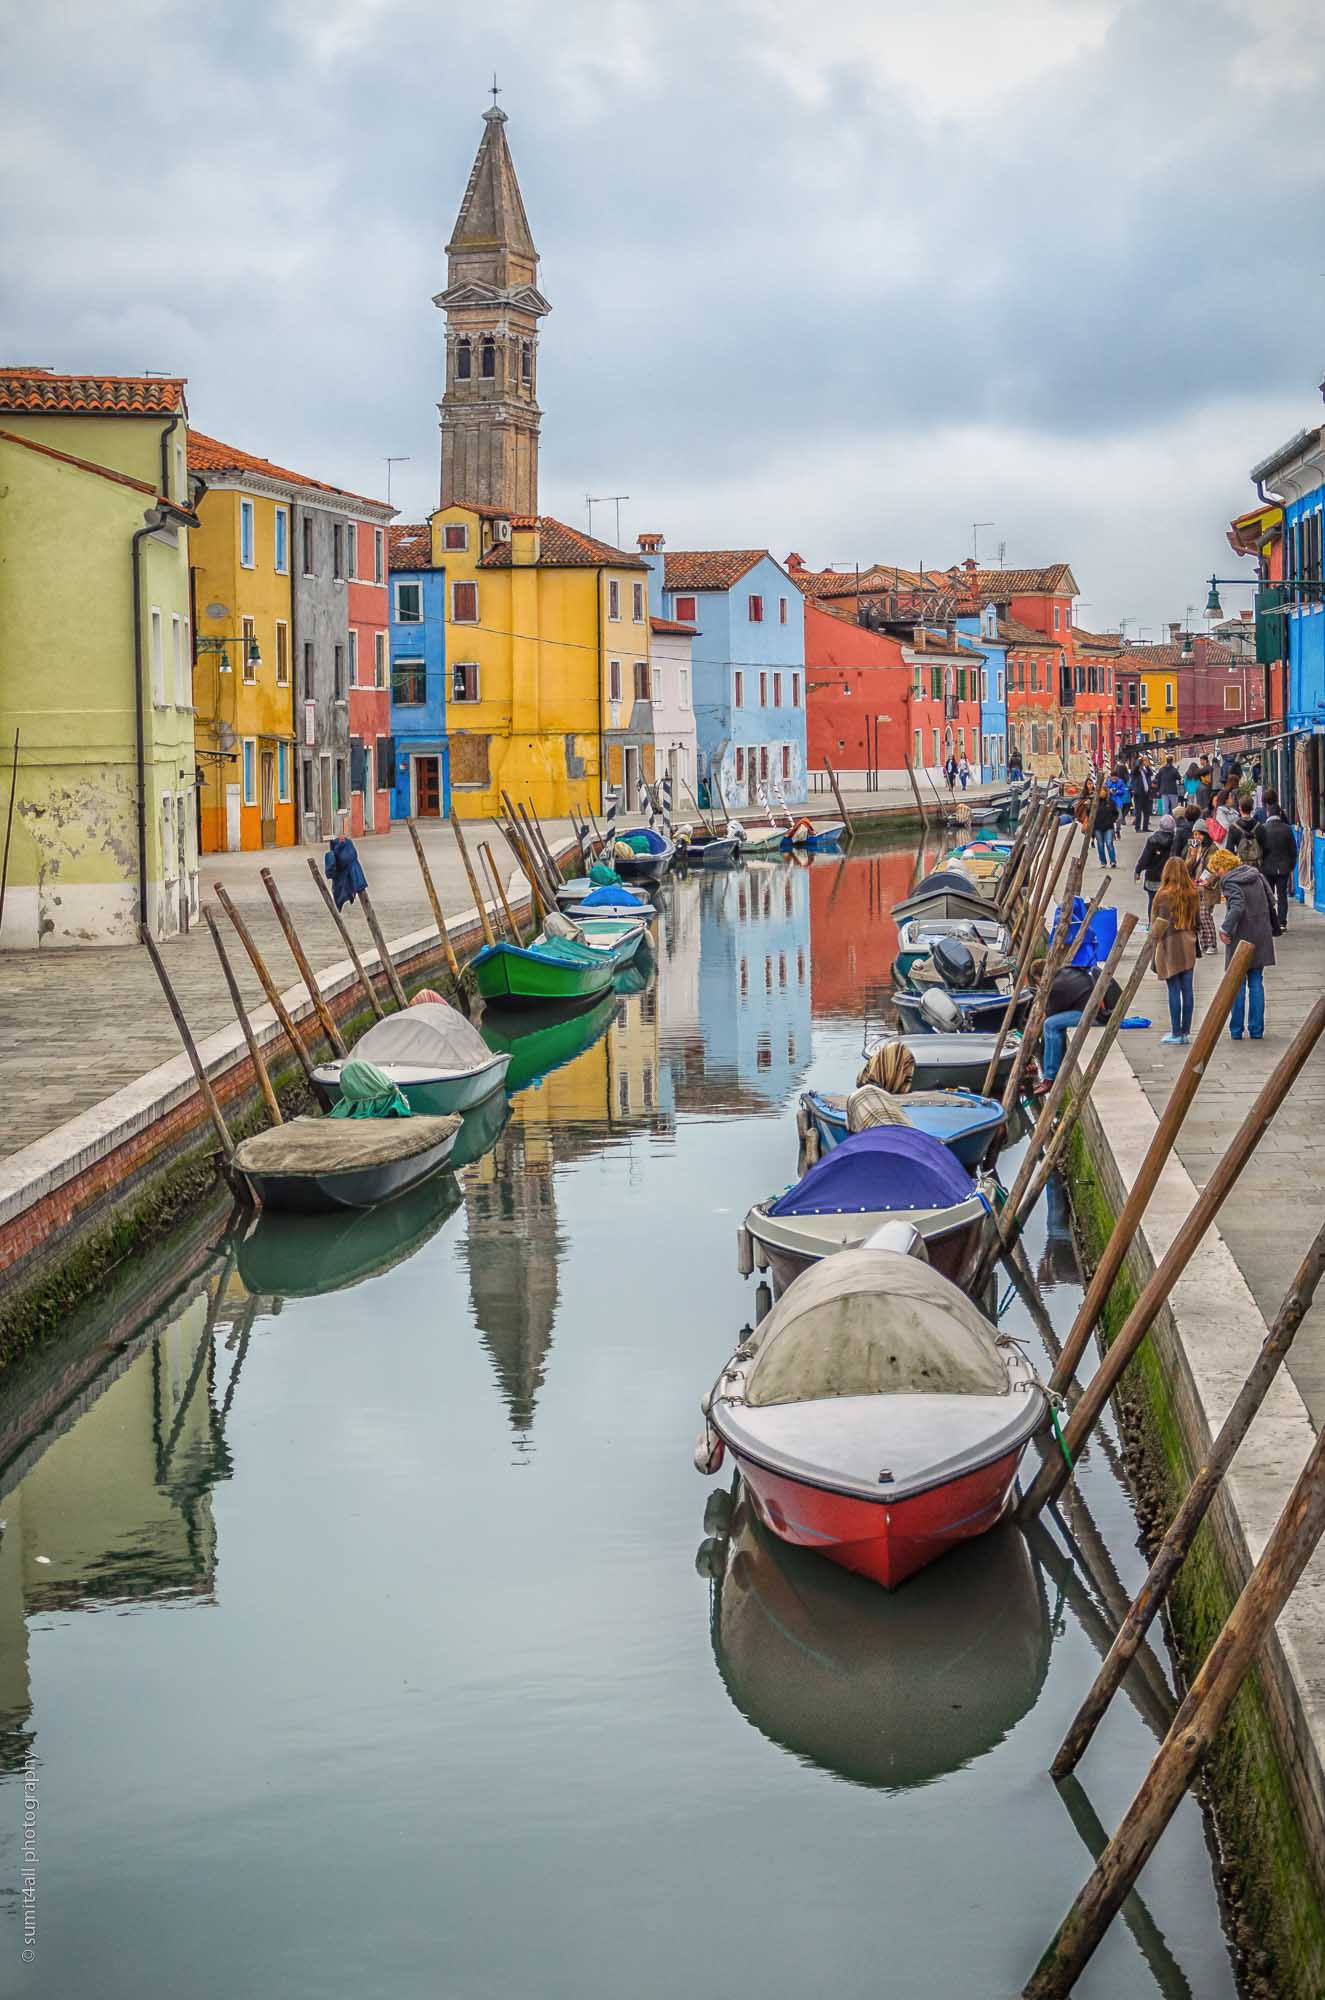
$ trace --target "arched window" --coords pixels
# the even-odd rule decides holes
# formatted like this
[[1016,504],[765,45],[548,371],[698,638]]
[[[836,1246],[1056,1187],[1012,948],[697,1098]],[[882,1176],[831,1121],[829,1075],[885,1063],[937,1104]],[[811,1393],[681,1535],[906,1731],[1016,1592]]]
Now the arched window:
[[472,352],[470,340],[466,337],[460,339],[456,344],[455,370],[456,380],[469,380],[472,372]]
[[496,348],[494,339],[490,336],[483,339],[481,350],[481,374],[484,379],[494,379],[496,372]]
[[521,380],[524,385],[530,385],[532,380],[532,343],[528,339],[521,342]]

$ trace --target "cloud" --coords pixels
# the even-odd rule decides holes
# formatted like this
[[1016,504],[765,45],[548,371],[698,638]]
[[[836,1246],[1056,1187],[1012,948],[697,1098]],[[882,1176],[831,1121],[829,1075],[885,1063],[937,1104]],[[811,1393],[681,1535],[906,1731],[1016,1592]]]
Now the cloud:
[[14,360],[106,369],[180,368],[199,427],[362,491],[383,490],[386,454],[410,454],[393,476],[397,503],[418,514],[435,502],[442,322],[431,304],[495,68],[551,303],[540,360],[545,505],[582,520],[584,491],[630,492],[622,520],[685,540],[797,546],[812,562],[841,556],[946,562],[966,552],[971,518],[993,518],[1013,560],[1071,558],[1096,620],[1180,618],[1203,570],[1227,561],[1221,527],[1250,497],[1245,468],[1319,410],[1325,132],[1303,112],[1325,76],[1325,23],[1307,0],[1262,20],[1228,0],[936,0],[927,8],[829,0],[808,11],[779,0],[614,0],[556,7],[516,0],[493,16],[438,9],[430,0],[238,0],[211,15],[150,0],[59,0],[10,24],[0,151],[13,193],[0,215],[0,351]]

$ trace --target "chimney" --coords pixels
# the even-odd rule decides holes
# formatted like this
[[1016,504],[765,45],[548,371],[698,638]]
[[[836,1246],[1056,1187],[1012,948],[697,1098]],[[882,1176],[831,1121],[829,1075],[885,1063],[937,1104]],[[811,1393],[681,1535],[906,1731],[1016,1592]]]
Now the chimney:
[[962,565],[968,576],[974,575],[977,571],[979,567],[977,560],[973,557],[965,559]]
[[641,553],[650,554],[657,553],[663,547],[664,541],[663,535],[659,533],[640,533],[637,538],[637,544]]
[[1168,628],[1170,643],[1176,645],[1181,644],[1183,636],[1183,627],[1181,622],[1170,622]]
[[927,642],[927,629],[922,625],[918,625],[913,628],[913,643],[919,650],[925,650]]
[[788,572],[794,574],[805,569],[804,558],[798,553],[789,553],[786,558],[784,566]]

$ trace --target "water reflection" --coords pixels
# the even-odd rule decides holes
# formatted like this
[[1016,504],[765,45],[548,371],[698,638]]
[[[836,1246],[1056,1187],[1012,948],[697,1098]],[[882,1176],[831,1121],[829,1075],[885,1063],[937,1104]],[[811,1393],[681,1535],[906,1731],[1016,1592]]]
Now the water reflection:
[[669,885],[666,911],[669,931],[674,910],[683,921],[687,898],[698,908],[696,992],[703,1033],[688,1038],[681,1020],[669,1022],[669,1043],[681,1057],[675,1079],[677,1108],[735,1112],[780,1107],[800,1082],[810,1058],[811,984],[810,883],[814,870],[778,861],[749,861],[742,869],[685,879]]
[[710,1624],[715,1658],[732,1701],[763,1734],[800,1757],[854,1783],[896,1789],[914,1787],[961,1768],[995,1748],[1035,1703],[1048,1671],[1052,1623],[1041,1575],[1020,1532],[1008,1525],[959,1548],[892,1594],[773,1537],[759,1524],[738,1482],[728,1535],[718,1534],[704,1552],[713,1581]]
[[[252,1294],[289,1298],[311,1297],[342,1291],[377,1277],[416,1254],[460,1207],[464,1195],[453,1171],[435,1175],[416,1188],[375,1209],[320,1215],[298,1215],[266,1210],[242,1225],[235,1241],[238,1274]],[[505,1101],[499,1094],[496,1100],[505,1120]]]

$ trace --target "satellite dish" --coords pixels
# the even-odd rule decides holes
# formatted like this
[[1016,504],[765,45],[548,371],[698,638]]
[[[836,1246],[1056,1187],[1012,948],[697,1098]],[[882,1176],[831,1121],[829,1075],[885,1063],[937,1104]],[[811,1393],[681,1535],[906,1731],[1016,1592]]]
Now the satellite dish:
[[218,621],[228,619],[230,615],[229,609],[226,605],[214,601],[205,608],[205,615],[209,620]]
[[222,754],[228,756],[233,749],[236,738],[236,732],[232,724],[228,722],[220,722],[217,731],[217,741]]

